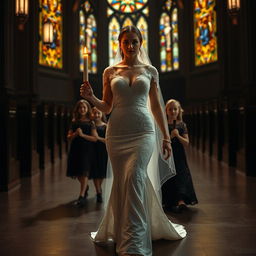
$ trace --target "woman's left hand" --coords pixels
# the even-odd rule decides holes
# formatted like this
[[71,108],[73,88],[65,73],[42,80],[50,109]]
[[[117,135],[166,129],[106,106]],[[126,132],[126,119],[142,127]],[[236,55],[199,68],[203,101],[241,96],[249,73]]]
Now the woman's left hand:
[[164,157],[165,155],[165,160],[167,160],[171,155],[172,150],[171,146],[171,142],[166,140],[163,140],[162,148],[163,152]]
[[175,129],[171,131],[171,138],[178,137],[179,135],[179,133],[178,129]]

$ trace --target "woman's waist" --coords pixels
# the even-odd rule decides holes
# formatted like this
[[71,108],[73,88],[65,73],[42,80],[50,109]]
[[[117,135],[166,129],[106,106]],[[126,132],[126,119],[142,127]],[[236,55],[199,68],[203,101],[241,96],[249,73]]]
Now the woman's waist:
[[147,105],[140,103],[135,103],[137,102],[126,104],[128,103],[121,103],[123,102],[114,104],[113,108],[112,113],[115,112],[113,113],[117,112],[120,113],[124,112],[128,114],[134,114],[138,112],[139,113],[149,113],[149,109]]
[[151,118],[151,115],[147,107],[139,106],[128,106],[130,107],[123,105],[125,106],[122,106],[114,107],[112,112],[110,118],[114,118],[112,117],[115,116],[119,118],[121,117],[125,118],[125,117],[129,118],[133,118],[144,117],[145,119],[150,118]]
[[118,135],[135,134],[147,132],[154,132],[154,126],[152,120],[149,118],[140,118],[136,119],[135,117],[131,118],[121,118],[120,120],[114,119],[113,118],[109,120],[107,129],[106,136],[114,135]]
[[120,113],[114,112],[116,113],[112,113],[109,119],[107,129],[108,131],[113,129],[116,130],[123,130],[127,131],[128,130],[139,131],[143,131],[154,130],[153,127],[153,122],[151,117],[150,114],[146,113],[134,113],[130,115],[128,112],[122,113],[118,112]]

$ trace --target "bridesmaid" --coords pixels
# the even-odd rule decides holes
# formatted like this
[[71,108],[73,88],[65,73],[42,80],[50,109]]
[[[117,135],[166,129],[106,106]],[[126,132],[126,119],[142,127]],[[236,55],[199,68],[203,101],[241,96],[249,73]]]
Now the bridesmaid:
[[73,178],[77,178],[80,184],[80,191],[78,199],[76,200],[74,204],[80,206],[84,205],[87,194],[89,188],[88,183],[88,179],[91,167],[92,143],[97,141],[97,133],[95,127],[94,122],[91,121],[91,107],[89,103],[85,100],[79,100],[76,104],[73,111],[73,117],[70,130],[69,129],[67,137],[70,142],[70,146],[68,155],[67,172],[67,176]]
[[106,123],[106,118],[104,114],[98,109],[95,106],[92,110],[92,116],[94,120],[98,136],[97,137],[97,141],[94,146],[94,151],[92,161],[92,169],[90,173],[90,179],[93,179],[95,187],[96,193],[97,202],[102,204],[102,190],[101,186],[104,178],[106,178],[106,173],[108,156],[107,154],[105,142],[105,136],[107,124]]
[[189,138],[187,129],[186,124],[182,121],[182,114],[183,110],[178,100],[170,99],[166,105],[166,115],[167,113],[169,131],[171,136],[172,145],[174,160],[177,174],[173,178],[168,180],[162,187],[162,199],[165,209],[170,210],[174,212],[179,213],[187,208],[187,205],[194,205],[198,203],[193,184],[192,179],[186,157],[184,146],[187,146],[189,143]]

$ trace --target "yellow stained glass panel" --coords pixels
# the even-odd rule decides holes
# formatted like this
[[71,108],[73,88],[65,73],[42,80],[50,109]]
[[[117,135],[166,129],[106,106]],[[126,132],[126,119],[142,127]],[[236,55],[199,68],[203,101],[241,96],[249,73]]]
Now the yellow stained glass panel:
[[214,62],[218,60],[217,49],[217,38],[216,34],[217,28],[216,21],[215,0],[194,0],[194,41],[195,61],[195,65],[198,66]]
[[[62,33],[63,28],[62,27],[62,5],[61,0],[51,0],[53,1],[45,0],[40,0],[39,5],[40,10],[39,17],[39,64],[55,68],[61,69],[63,66],[63,55],[62,42],[63,38]],[[48,21],[49,21],[53,24],[54,36],[53,42],[49,45],[44,45],[42,40],[43,36],[43,24]]]

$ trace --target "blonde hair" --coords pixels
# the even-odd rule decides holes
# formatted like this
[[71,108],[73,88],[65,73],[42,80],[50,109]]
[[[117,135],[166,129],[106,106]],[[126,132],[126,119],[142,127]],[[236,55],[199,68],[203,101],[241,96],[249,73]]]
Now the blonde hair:
[[83,99],[80,100],[76,103],[74,108],[73,111],[73,116],[72,121],[75,122],[80,120],[81,119],[81,115],[78,110],[81,104],[83,104],[87,106],[87,110],[86,117],[89,119],[91,119],[91,106],[89,102]]
[[168,106],[172,103],[176,104],[178,107],[179,112],[177,118],[177,120],[182,121],[183,121],[182,115],[183,115],[184,110],[183,110],[179,101],[174,99],[169,99],[166,104],[165,109],[167,113],[167,110]]

